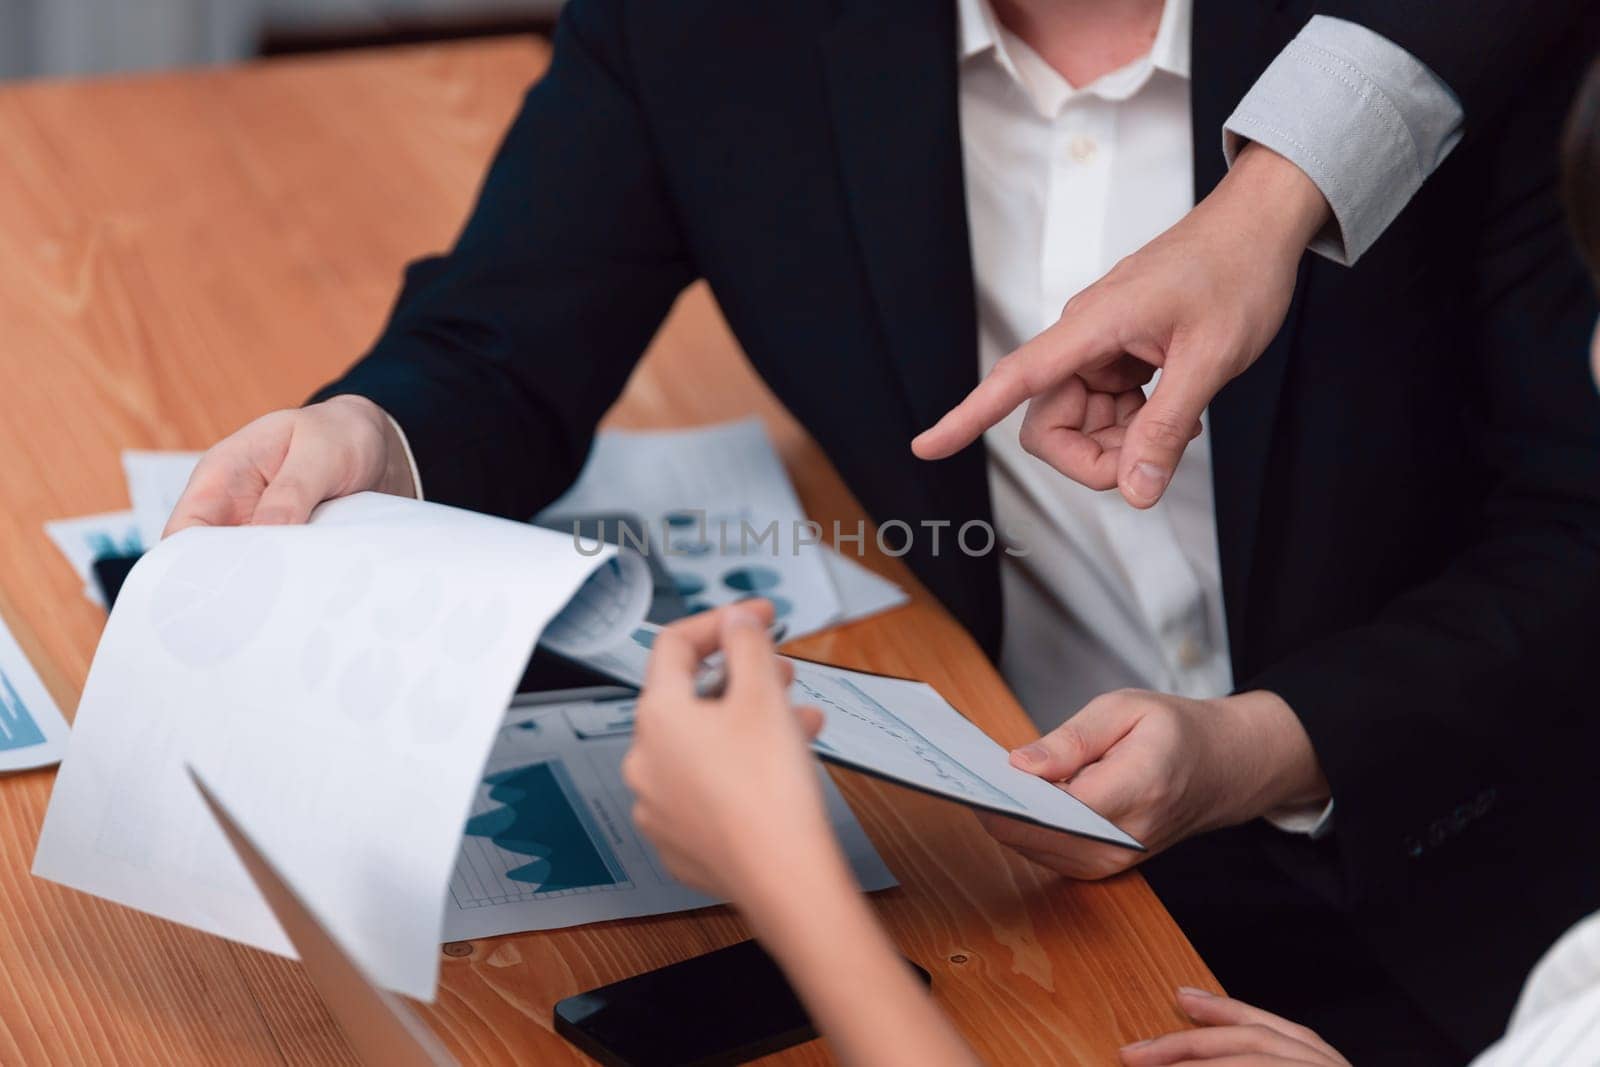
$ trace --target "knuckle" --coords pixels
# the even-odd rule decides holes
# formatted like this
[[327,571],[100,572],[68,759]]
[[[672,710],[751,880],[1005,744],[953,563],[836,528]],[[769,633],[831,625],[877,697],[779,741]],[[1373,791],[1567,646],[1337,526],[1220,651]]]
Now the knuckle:
[[1244,1027],[1250,1047],[1255,1050],[1261,1050],[1271,1046],[1270,1045],[1277,1034],[1272,1028],[1260,1023],[1249,1023]]
[[272,480],[263,492],[263,497],[282,498],[297,500],[305,498],[308,494],[308,488],[302,479],[297,476],[289,475],[280,475]]
[[1141,427],[1145,438],[1149,444],[1159,449],[1170,451],[1182,449],[1189,441],[1192,422],[1184,419],[1175,412],[1164,409],[1156,409],[1146,406],[1141,417]]
[[1288,1035],[1304,1044],[1316,1045],[1326,1044],[1319,1033],[1309,1027],[1296,1023],[1288,1023],[1285,1029]]
[[1081,726],[1069,720],[1044,738],[1045,745],[1061,756],[1074,760],[1086,753],[1089,747]]
[[998,361],[991,375],[999,377],[999,383],[1009,389],[1018,389],[1031,397],[1044,389],[1036,362],[1019,353],[1011,353]]
[[1025,419],[1019,433],[1019,443],[1025,452],[1040,459],[1043,445],[1043,432],[1033,420]]

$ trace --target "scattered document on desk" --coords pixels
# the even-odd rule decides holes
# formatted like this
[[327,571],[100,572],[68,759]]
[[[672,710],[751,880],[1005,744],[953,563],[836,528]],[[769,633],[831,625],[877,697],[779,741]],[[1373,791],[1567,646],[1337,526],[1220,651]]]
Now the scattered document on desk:
[[612,550],[581,556],[569,536],[434,504],[364,492],[320,506],[309,525],[188,529],[158,544],[133,570],[111,614],[91,669],[35,857],[37,875],[191,926],[287,955],[291,945],[198,795],[185,767],[190,763],[376,982],[426,1000],[434,993],[444,900],[482,768],[535,640],[595,569],[609,563]]
[[105,608],[104,600],[93,578],[93,562],[99,558],[111,556],[136,556],[145,550],[145,543],[140,534],[136,515],[131,511],[120,511],[45,522],[45,532],[84,583],[84,596],[96,604]]
[[9,629],[0,622],[0,773],[47,766],[59,762],[67,743],[69,728],[42,681]]
[[1010,765],[1009,753],[958,712],[930,686],[923,683],[856,672],[793,659],[795,674],[789,697],[794,704],[817,706],[824,714],[824,725],[812,748],[823,759],[972,806],[1004,814],[1057,830],[1141,851],[1139,842],[1059,787]]
[[[784,470],[758,419],[682,430],[650,432],[610,431],[601,432],[575,485],[538,517],[554,524],[564,516],[628,512],[644,517],[650,536],[649,551],[659,553],[692,611],[714,607],[758,594],[772,600],[791,637],[799,637],[831,626],[846,617],[825,548],[817,542],[817,527],[809,526]],[[856,585],[881,583],[874,574]],[[875,587],[876,595],[875,603],[883,601],[882,587]]]
[[908,603],[910,598],[902,588],[888,579],[881,577],[851,556],[826,546],[823,555],[841,603],[840,622],[851,622],[866,618]]
[[[460,940],[695,909],[719,902],[671,879],[653,847],[636,831],[631,820],[632,795],[622,781],[620,767],[631,741],[635,697],[626,690],[571,690],[522,698],[505,719],[483,775],[451,880],[443,927],[446,940]],[[826,772],[819,767],[830,820],[862,890],[875,891],[897,884]]]
[[121,458],[133,512],[143,544],[150,547],[159,541],[166,524],[202,454],[197,452],[125,450]]

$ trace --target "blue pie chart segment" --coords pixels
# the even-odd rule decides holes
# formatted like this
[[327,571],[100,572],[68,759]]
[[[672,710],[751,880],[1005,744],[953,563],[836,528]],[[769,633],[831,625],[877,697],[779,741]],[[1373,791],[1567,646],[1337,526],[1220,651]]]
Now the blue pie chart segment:
[[731,570],[723,576],[723,583],[730,589],[744,593],[763,593],[777,587],[780,581],[779,573],[771,568],[759,566],[746,566]]

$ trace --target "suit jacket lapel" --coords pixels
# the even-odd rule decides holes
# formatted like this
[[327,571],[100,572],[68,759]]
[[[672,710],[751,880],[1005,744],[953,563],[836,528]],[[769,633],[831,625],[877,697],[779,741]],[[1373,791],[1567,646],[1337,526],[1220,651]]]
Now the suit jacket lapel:
[[976,322],[965,205],[957,99],[957,64],[954,5],[926,0],[852,0],[822,42],[824,68],[846,198],[888,350],[904,389],[916,430],[930,425],[977,383]]
[[[1221,572],[1230,643],[1236,676],[1251,671],[1245,625],[1267,473],[1278,407],[1301,307],[1307,268],[1302,262],[1294,296],[1282,328],[1254,365],[1219,392],[1210,408],[1215,498]],[[1306,13],[1262,0],[1241,17],[1239,0],[1195,0],[1192,45],[1192,115],[1195,150],[1195,187],[1197,200],[1214,189],[1227,171],[1219,140],[1225,120],[1265,67],[1305,21]]]
[[[843,12],[821,40],[822,62],[843,188],[886,350],[907,405],[892,422],[906,429],[903,449],[906,477],[920,483],[920,505],[927,514],[959,524],[969,519],[991,519],[984,448],[980,442],[944,462],[926,464],[910,456],[909,436],[932,424],[976,385],[978,372],[976,312],[966,213],[958,107],[958,63],[954,3],[947,0],[846,0]],[[973,558],[949,554],[929,562],[928,581],[992,657],[998,655],[1000,636],[998,557],[993,553]]]

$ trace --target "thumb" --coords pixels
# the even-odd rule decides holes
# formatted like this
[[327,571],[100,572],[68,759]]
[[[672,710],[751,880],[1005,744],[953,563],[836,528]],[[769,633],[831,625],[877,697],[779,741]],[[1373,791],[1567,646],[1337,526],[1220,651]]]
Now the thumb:
[[1034,742],[1011,752],[1012,766],[1050,781],[1065,781],[1098,760],[1130,731],[1136,719],[1132,705],[1113,694],[1092,701],[1063,724]]
[[795,709],[795,716],[803,735],[808,742],[816,739],[820,734],[825,723],[824,715],[820,708],[807,705]]
[[1188,443],[1201,432],[1200,418],[1222,383],[1212,384],[1190,367],[1169,362],[1159,378],[1152,394],[1130,422],[1122,445],[1118,480],[1121,491],[1127,502],[1137,508],[1150,508],[1162,497]]
[[305,523],[316,506],[339,493],[340,476],[331,455],[335,450],[324,448],[314,434],[300,433],[293,437],[284,459],[262,492],[250,520],[251,525],[288,525]]

